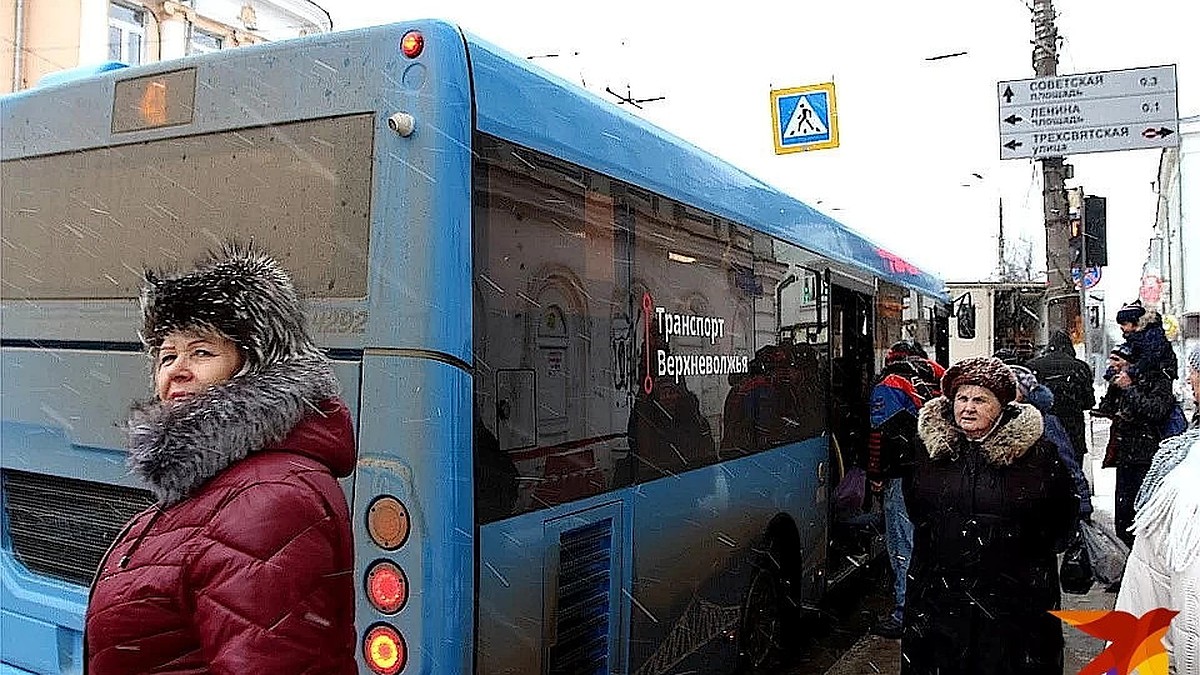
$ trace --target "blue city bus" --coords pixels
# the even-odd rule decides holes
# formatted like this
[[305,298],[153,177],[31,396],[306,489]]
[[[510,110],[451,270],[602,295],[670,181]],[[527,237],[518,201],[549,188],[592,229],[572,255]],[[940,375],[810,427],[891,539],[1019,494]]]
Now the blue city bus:
[[867,388],[889,342],[908,337],[945,348],[946,296],[941,282],[804,204],[672,135],[455,27],[441,22],[415,22],[316,36],[56,81],[0,100],[0,299],[2,310],[0,673],[80,673],[83,617],[95,565],[124,521],[151,501],[124,467],[122,424],[131,402],[150,396],[149,368],[139,344],[137,290],[142,268],[184,267],[227,238],[251,239],[280,258],[296,277],[313,331],[333,359],[356,424],[360,460],[344,487],[354,513],[360,669],[365,673],[688,673],[770,668],[799,615],[878,548],[878,537],[835,516],[832,495],[844,468],[864,446]]

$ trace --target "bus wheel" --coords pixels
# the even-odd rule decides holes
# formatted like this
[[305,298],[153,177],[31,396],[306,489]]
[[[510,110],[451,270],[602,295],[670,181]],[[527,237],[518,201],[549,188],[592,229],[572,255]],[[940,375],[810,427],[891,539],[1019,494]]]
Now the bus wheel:
[[742,609],[739,636],[740,669],[743,674],[776,673],[782,662],[785,629],[788,623],[788,613],[786,609],[787,590],[780,571],[774,565],[763,565],[757,569],[750,583]]

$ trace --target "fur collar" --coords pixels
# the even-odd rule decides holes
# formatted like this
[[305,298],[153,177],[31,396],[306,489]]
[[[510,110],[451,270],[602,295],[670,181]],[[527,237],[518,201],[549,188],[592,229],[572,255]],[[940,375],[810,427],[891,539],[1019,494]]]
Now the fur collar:
[[236,377],[173,406],[163,404],[156,399],[135,406],[127,423],[130,456],[127,463],[132,472],[148,484],[164,507],[184,499],[208,480],[249,454],[282,440],[319,402],[338,394],[338,384],[329,362],[323,357],[308,357],[275,363],[257,372]]
[[[980,443],[981,453],[988,462],[996,466],[1008,466],[1027,452],[1043,434],[1043,422],[1041,414],[1032,405],[1021,403],[1011,403],[1006,406],[996,427]],[[918,422],[918,435],[925,445],[931,459],[948,458],[952,460],[957,458],[965,444],[965,437],[953,422],[952,403],[943,396],[929,401],[920,411]]]
[[1144,313],[1139,319],[1137,323],[1136,331],[1143,331],[1155,323],[1161,324],[1162,320],[1157,311],[1153,309],[1147,308]]

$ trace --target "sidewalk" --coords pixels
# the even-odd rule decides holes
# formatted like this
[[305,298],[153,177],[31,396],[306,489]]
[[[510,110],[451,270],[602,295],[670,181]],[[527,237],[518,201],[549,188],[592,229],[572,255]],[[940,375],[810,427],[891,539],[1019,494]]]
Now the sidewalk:
[[[1084,458],[1084,473],[1092,487],[1093,519],[1112,526],[1115,495],[1115,469],[1102,469],[1101,464],[1109,433],[1109,419],[1093,418],[1088,422],[1090,451]],[[1078,673],[1085,666],[1104,648],[1104,642],[1064,624],[1065,651],[1064,656],[1064,673]],[[1113,609],[1117,594],[1105,592],[1102,584],[1096,583],[1088,594],[1082,595],[1063,594],[1062,609],[1079,610],[1094,610]]]

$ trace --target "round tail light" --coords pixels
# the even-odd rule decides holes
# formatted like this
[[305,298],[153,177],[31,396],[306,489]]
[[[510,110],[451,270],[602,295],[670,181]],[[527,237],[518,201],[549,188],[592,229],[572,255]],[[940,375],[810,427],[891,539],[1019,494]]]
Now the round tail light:
[[415,58],[422,53],[424,45],[424,36],[418,31],[413,30],[404,34],[401,40],[400,45],[401,50],[404,55],[409,58]]
[[401,546],[407,541],[410,531],[410,522],[408,510],[399,500],[390,496],[380,496],[373,501],[367,511],[367,526],[370,537],[377,545],[386,550],[395,550]]
[[408,598],[408,581],[403,570],[393,563],[386,560],[379,560],[372,564],[366,575],[366,593],[369,601],[380,612],[386,614],[394,614],[404,607]]
[[363,642],[364,658],[369,668],[375,673],[382,675],[396,675],[405,667],[407,658],[407,651],[405,643],[400,633],[388,624],[377,624],[367,631]]

